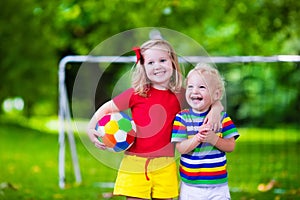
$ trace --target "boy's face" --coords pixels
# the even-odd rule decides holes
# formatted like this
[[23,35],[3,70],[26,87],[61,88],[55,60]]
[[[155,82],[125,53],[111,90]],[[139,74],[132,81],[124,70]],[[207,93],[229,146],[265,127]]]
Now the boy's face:
[[195,71],[190,74],[190,75],[187,80],[186,97],[186,99],[188,103],[193,110],[197,112],[203,112],[207,111],[213,102],[213,98],[211,95],[213,91],[211,91],[213,87],[210,78],[206,75],[200,74],[199,72]]

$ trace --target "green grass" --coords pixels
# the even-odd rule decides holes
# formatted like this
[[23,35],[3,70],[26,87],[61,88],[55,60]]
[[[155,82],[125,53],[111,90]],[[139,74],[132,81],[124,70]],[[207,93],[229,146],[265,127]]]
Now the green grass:
[[88,152],[77,138],[77,148],[80,164],[83,181],[82,185],[76,185],[68,146],[66,148],[66,190],[61,190],[58,186],[58,137],[54,134],[50,134],[22,127],[1,124],[0,127],[0,184],[9,183],[13,187],[1,187],[0,192],[0,199],[5,199],[9,200],[14,199],[83,199],[102,199],[102,193],[113,191],[111,188],[99,188],[97,185],[98,182],[113,182],[117,172],[103,165],[92,156]]
[[[237,140],[235,152],[227,154],[228,160],[229,182],[232,193],[233,199],[300,199],[300,184],[299,180],[300,176],[300,172],[299,168],[300,164],[300,159],[299,155],[300,151],[300,137],[298,131],[295,129],[244,129],[240,128],[239,130],[241,137]],[[261,192],[257,189],[259,184],[265,184],[272,180],[276,180],[276,185],[272,190],[265,192]]]
[[[81,185],[76,185],[68,147],[66,149],[66,189],[62,190],[58,188],[58,138],[57,134],[8,123],[0,123],[0,199],[24,199],[28,200],[37,199],[92,199],[103,199],[102,193],[111,192],[113,188],[102,188],[96,183],[103,182],[114,182],[117,172],[101,163],[88,152],[78,137],[76,137],[77,147],[83,182]],[[245,129],[239,128],[241,136],[237,141],[237,145],[235,151],[228,154],[229,183],[231,190],[232,199],[250,200],[257,199],[300,199],[300,173],[299,169],[300,159],[298,154],[300,153],[300,137],[296,129]],[[259,192],[257,188],[259,184],[268,182],[274,178],[278,184],[271,190],[267,192]],[[120,197],[114,197],[111,199],[125,199]]]

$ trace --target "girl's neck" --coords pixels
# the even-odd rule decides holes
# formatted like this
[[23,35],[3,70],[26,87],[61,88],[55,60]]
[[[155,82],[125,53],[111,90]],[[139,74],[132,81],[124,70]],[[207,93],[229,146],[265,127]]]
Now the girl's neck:
[[151,88],[152,87],[158,90],[168,90],[168,88],[162,85],[155,84],[151,84]]

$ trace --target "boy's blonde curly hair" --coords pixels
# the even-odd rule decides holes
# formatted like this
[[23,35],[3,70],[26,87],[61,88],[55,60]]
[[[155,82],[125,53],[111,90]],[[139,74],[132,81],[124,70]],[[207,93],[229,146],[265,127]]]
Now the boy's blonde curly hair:
[[[220,92],[220,96],[218,100],[221,100],[225,92],[225,83],[224,79],[220,74],[216,67],[212,66],[211,64],[205,63],[198,63],[188,74],[186,80],[187,83],[189,77],[191,73],[196,72],[202,76],[205,80],[205,81],[209,82],[210,85],[213,86],[213,91],[210,91],[211,93],[218,90]],[[208,75],[209,75],[209,81],[207,78],[207,76],[206,76],[206,80],[203,75]]]

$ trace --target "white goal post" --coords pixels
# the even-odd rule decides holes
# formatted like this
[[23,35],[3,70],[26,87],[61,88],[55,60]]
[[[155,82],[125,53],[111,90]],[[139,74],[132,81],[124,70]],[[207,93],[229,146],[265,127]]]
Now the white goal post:
[[[64,190],[65,186],[65,148],[66,140],[65,135],[67,135],[69,143],[74,171],[76,183],[79,184],[83,181],[82,180],[79,163],[77,155],[76,147],[73,129],[70,109],[69,105],[69,101],[65,81],[66,75],[65,71],[67,63],[83,63],[87,62],[94,63],[99,63],[103,62],[110,63],[114,62],[123,63],[135,63],[135,56],[91,56],[84,55],[80,56],[67,56],[61,59],[59,65],[59,70],[58,74],[59,78],[59,110],[58,114],[59,120],[59,136],[58,140],[59,144],[58,166],[59,180],[59,187]],[[274,56],[242,56],[220,57],[187,56],[179,58],[179,62],[183,62],[196,63],[200,62],[221,63],[236,63],[265,62],[300,62],[300,55],[276,55]]]

